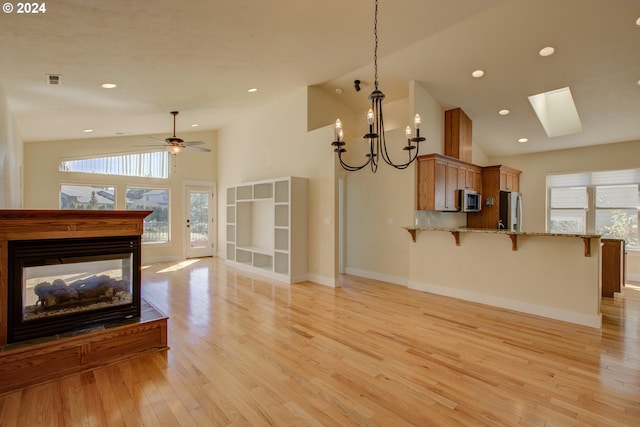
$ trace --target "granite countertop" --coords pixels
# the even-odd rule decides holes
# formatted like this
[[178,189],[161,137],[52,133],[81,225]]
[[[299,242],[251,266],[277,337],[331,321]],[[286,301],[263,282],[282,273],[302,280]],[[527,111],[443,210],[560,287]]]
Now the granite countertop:
[[602,236],[598,234],[576,234],[558,233],[536,232],[530,232],[524,231],[516,232],[508,230],[489,229],[481,228],[472,228],[462,227],[450,228],[428,227],[407,226],[409,227],[402,227],[407,230],[430,231],[441,231],[454,232],[475,233],[502,234],[508,235],[535,236],[569,237],[590,238],[599,238]]

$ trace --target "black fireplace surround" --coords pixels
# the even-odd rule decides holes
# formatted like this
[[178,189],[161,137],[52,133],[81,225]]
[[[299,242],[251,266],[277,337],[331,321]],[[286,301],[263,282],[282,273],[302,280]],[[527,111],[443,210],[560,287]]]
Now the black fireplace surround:
[[141,302],[140,298],[141,284],[141,236],[118,236],[112,237],[30,240],[17,240],[8,242],[8,291],[7,342],[11,343],[107,325],[115,324],[140,317]]

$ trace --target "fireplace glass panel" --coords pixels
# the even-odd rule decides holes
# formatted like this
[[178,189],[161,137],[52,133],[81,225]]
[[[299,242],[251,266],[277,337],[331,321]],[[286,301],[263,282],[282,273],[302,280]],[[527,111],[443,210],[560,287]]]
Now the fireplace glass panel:
[[51,258],[44,261],[40,260],[37,265],[32,265],[27,261],[22,268],[22,322],[29,322],[35,320],[119,306],[131,306],[133,299],[132,278],[133,266],[133,253],[87,256],[67,258]]
[[115,236],[111,237],[10,241],[8,247],[9,258],[8,287],[9,300],[8,309],[7,342],[11,343],[36,338],[116,324],[140,316],[140,236]]

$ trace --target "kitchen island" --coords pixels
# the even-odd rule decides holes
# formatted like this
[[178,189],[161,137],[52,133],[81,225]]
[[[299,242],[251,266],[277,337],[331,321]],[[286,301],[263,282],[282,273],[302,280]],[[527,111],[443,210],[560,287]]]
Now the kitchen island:
[[600,301],[601,295],[600,266],[600,236],[588,234],[561,234],[538,232],[515,232],[504,230],[461,228],[406,227],[414,241],[410,247],[409,288],[457,298],[597,328],[601,327]]

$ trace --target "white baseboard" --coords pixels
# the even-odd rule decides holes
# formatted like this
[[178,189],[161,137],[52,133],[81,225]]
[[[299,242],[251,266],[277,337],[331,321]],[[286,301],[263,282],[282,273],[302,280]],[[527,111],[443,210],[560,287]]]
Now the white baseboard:
[[335,288],[337,286],[335,278],[331,278],[324,276],[308,273],[306,279],[308,281],[322,285]]
[[627,281],[636,282],[640,282],[640,274],[628,274],[626,275],[626,279]]
[[409,288],[435,294],[464,300],[497,307],[567,322],[595,328],[601,328],[602,324],[602,316],[600,313],[591,315],[564,310],[495,296],[438,285],[425,283],[416,281],[409,281]]
[[160,257],[144,258],[143,256],[142,265],[157,263],[172,262],[177,262],[185,260],[181,257],[173,256],[168,257],[164,256],[166,257]]
[[409,282],[407,278],[384,274],[382,273],[366,270],[348,267],[345,270],[346,274],[377,280],[395,284],[407,287]]

